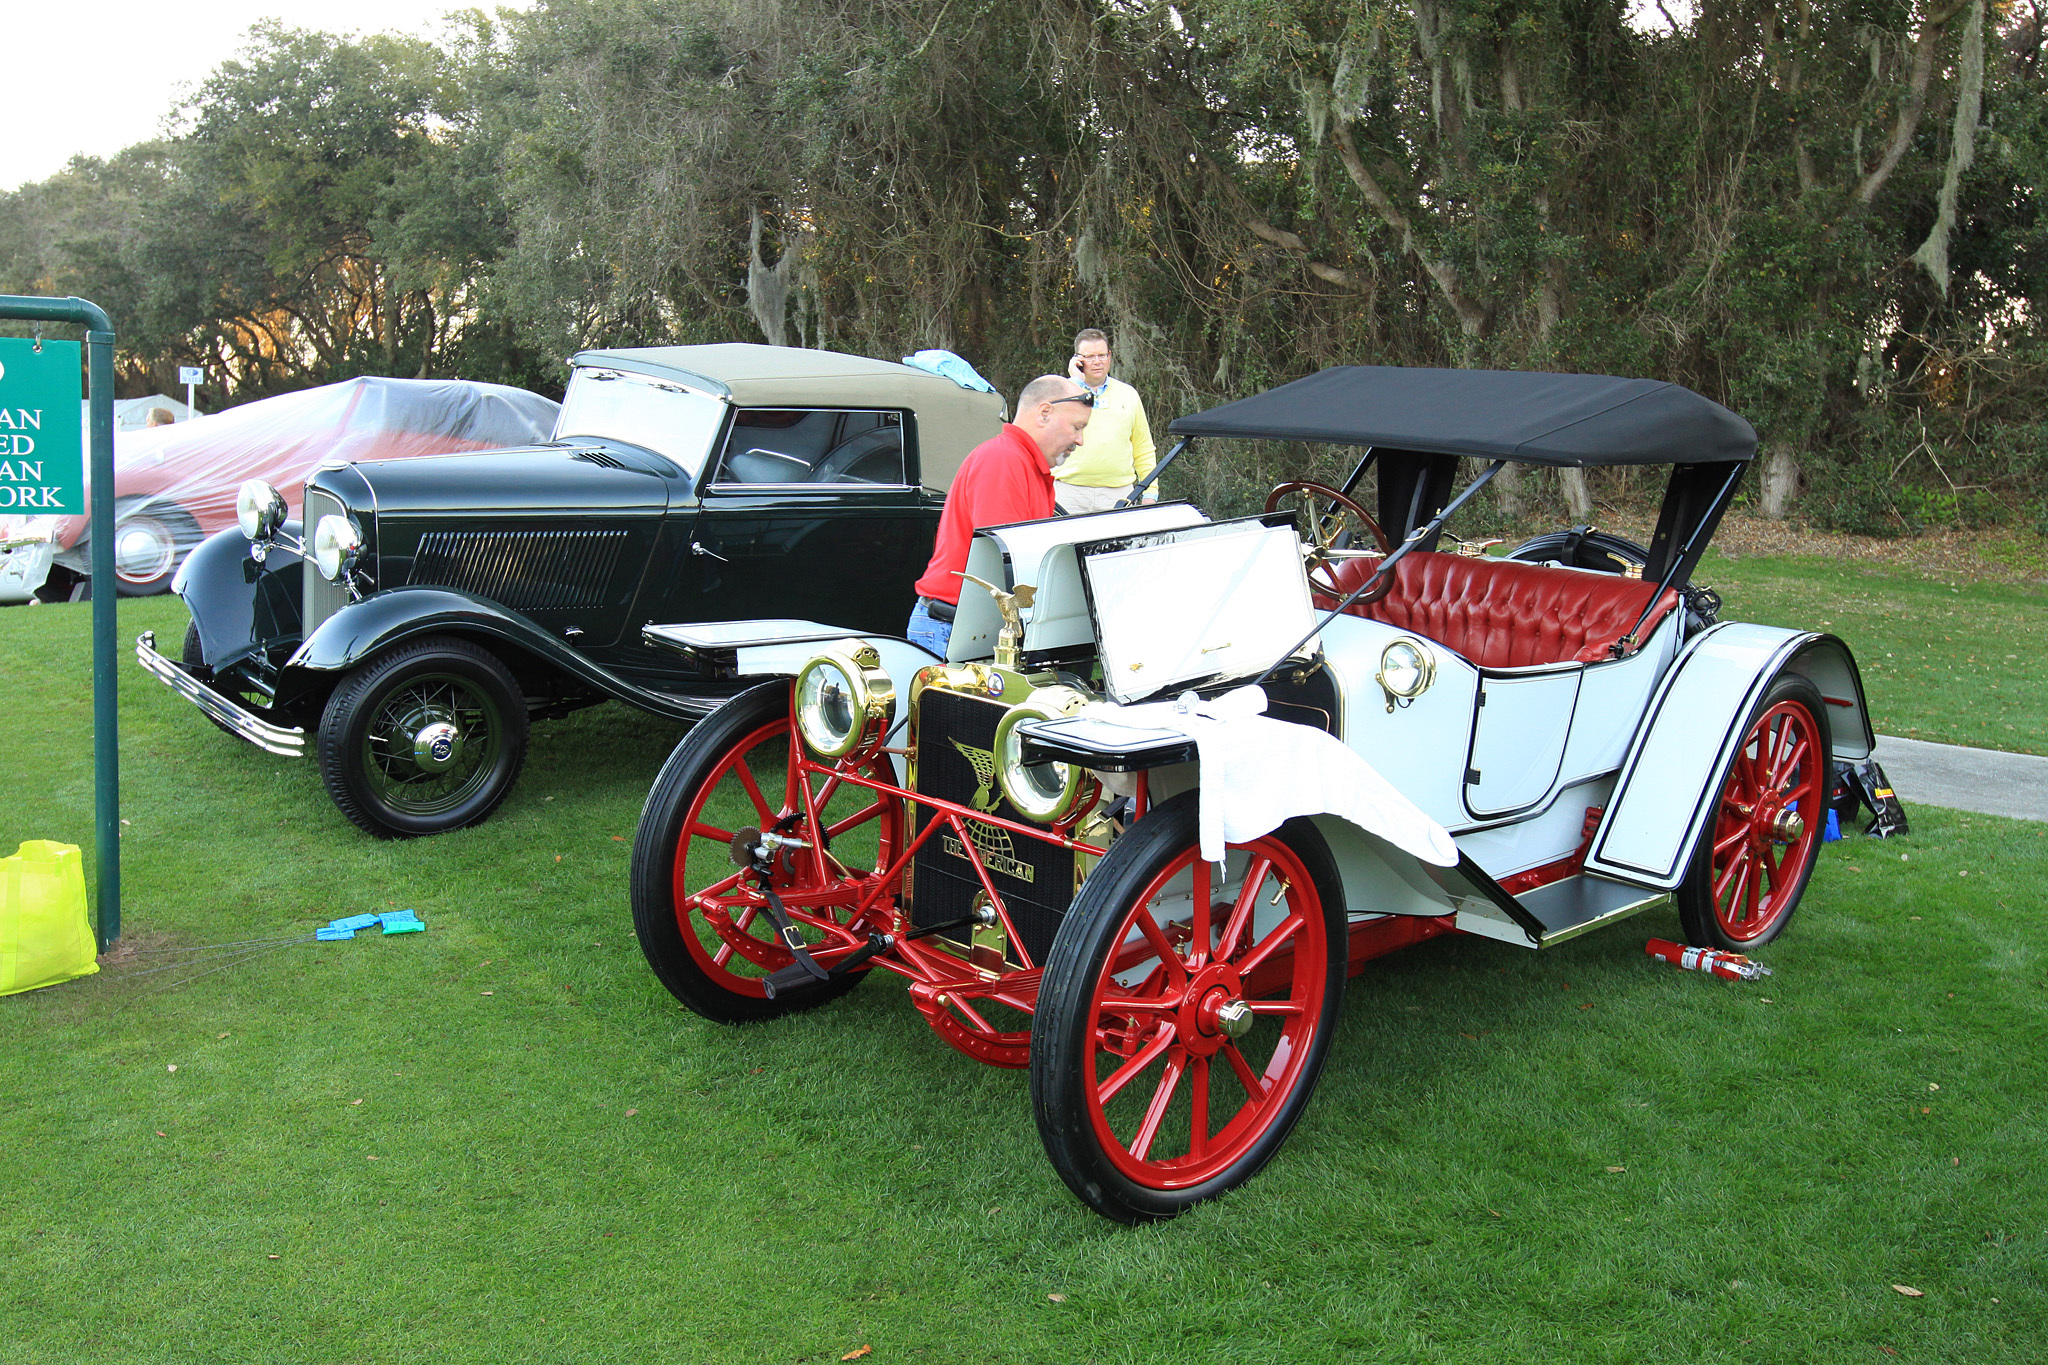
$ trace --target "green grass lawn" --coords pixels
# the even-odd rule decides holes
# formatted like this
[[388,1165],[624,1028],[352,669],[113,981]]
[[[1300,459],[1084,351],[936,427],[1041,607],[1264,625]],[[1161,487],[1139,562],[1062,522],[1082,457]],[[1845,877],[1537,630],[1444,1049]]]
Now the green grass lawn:
[[1725,618],[1831,631],[1846,640],[1855,652],[1879,732],[1919,740],[2048,755],[2048,590],[1994,582],[1946,583],[1919,573],[1811,558],[1728,558],[1711,550],[1695,577],[1723,594]]
[[[222,971],[159,952],[69,985],[0,1000],[0,1359],[16,1365],[110,1362],[828,1362],[870,1344],[869,1362],[1442,1361],[2031,1361],[2048,1357],[2048,1199],[2038,1169],[2048,1138],[2048,933],[2038,912],[2048,827],[1915,807],[1910,840],[1832,844],[1764,983],[1733,984],[1649,962],[1642,939],[1678,936],[1675,914],[1657,914],[1539,955],[1472,938],[1442,939],[1373,964],[1353,983],[1324,1084],[1280,1158],[1245,1189],[1163,1226],[1126,1230],[1086,1212],[1043,1160],[1023,1073],[985,1069],[938,1042],[887,977],[816,1013],[742,1030],[704,1024],[659,989],[631,939],[625,871],[639,804],[679,728],[612,705],[540,727],[525,777],[500,813],[480,828],[408,844],[366,838],[333,811],[310,764],[266,757],[219,734],[129,662],[122,667],[125,930],[136,948],[190,947],[302,931],[348,912],[414,906],[427,934],[291,947]],[[0,843],[45,836],[92,846],[87,608],[0,611]],[[1871,586],[1870,621],[1840,615],[1894,734],[1924,721],[1902,707],[1913,676],[1874,670],[1870,653],[1924,638],[1940,599],[1915,597],[1911,623],[1884,625],[1888,580]],[[1792,610],[1806,569],[1751,562],[1714,568],[1734,614]],[[122,603],[122,633],[183,631],[180,604]]]

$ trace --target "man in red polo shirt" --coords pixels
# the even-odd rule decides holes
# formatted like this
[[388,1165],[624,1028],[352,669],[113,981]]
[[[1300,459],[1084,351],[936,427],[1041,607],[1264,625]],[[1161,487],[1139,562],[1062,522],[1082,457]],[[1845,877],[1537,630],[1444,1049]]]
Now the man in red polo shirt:
[[1016,420],[1005,424],[997,436],[977,446],[960,466],[946,497],[929,566],[914,586],[919,596],[906,632],[909,640],[945,658],[973,533],[976,528],[1047,518],[1055,514],[1052,472],[1079,442],[1091,415],[1092,398],[1082,386],[1063,376],[1044,375],[1028,383],[1019,395]]

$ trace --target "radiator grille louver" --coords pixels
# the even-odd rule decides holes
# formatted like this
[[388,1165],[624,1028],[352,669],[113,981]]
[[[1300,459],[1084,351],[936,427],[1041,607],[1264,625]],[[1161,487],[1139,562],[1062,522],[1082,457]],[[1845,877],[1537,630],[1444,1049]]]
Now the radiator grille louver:
[[474,593],[523,612],[600,607],[627,534],[621,531],[536,530],[530,531],[431,532],[421,537],[415,552],[409,583],[438,586]]
[[321,518],[328,515],[347,515],[347,510],[340,500],[322,490],[309,487],[305,492],[303,506],[303,526],[308,549],[302,568],[302,636],[309,639],[321,624],[340,610],[350,599],[342,586],[323,577],[313,563],[310,545]]
[[[994,804],[993,814],[1020,823],[1023,818],[993,784],[981,780],[993,767],[977,770],[976,761],[990,754],[997,726],[1008,707],[1000,703],[931,686],[920,694],[917,747],[917,789],[922,793],[972,806],[977,799]],[[991,879],[1033,960],[1042,966],[1074,894],[1074,854],[1061,846],[969,821],[970,837],[983,849]],[[968,915],[982,886],[952,834],[941,833],[928,840],[914,856],[912,923],[921,926],[943,923]],[[916,827],[921,831],[937,814],[930,806],[916,806]],[[942,937],[965,943],[968,931],[955,931]],[[1021,965],[1012,946],[1011,966]]]

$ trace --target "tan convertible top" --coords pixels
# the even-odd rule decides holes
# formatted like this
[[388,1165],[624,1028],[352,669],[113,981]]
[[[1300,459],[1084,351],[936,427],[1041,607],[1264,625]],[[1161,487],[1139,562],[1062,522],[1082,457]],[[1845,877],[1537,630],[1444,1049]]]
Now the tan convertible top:
[[1004,408],[999,396],[966,389],[940,376],[908,366],[824,350],[730,343],[726,344],[588,351],[571,358],[574,365],[601,365],[675,380],[726,398],[741,407],[800,407],[829,406],[907,408],[916,413],[920,471],[924,487],[945,492],[969,450],[998,433]]

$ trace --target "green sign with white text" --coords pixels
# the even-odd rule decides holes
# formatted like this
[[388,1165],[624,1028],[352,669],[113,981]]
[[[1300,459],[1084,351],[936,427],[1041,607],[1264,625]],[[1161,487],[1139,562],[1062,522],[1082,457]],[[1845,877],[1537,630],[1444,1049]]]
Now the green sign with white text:
[[0,514],[82,514],[86,512],[81,407],[81,348],[79,342],[0,338]]

